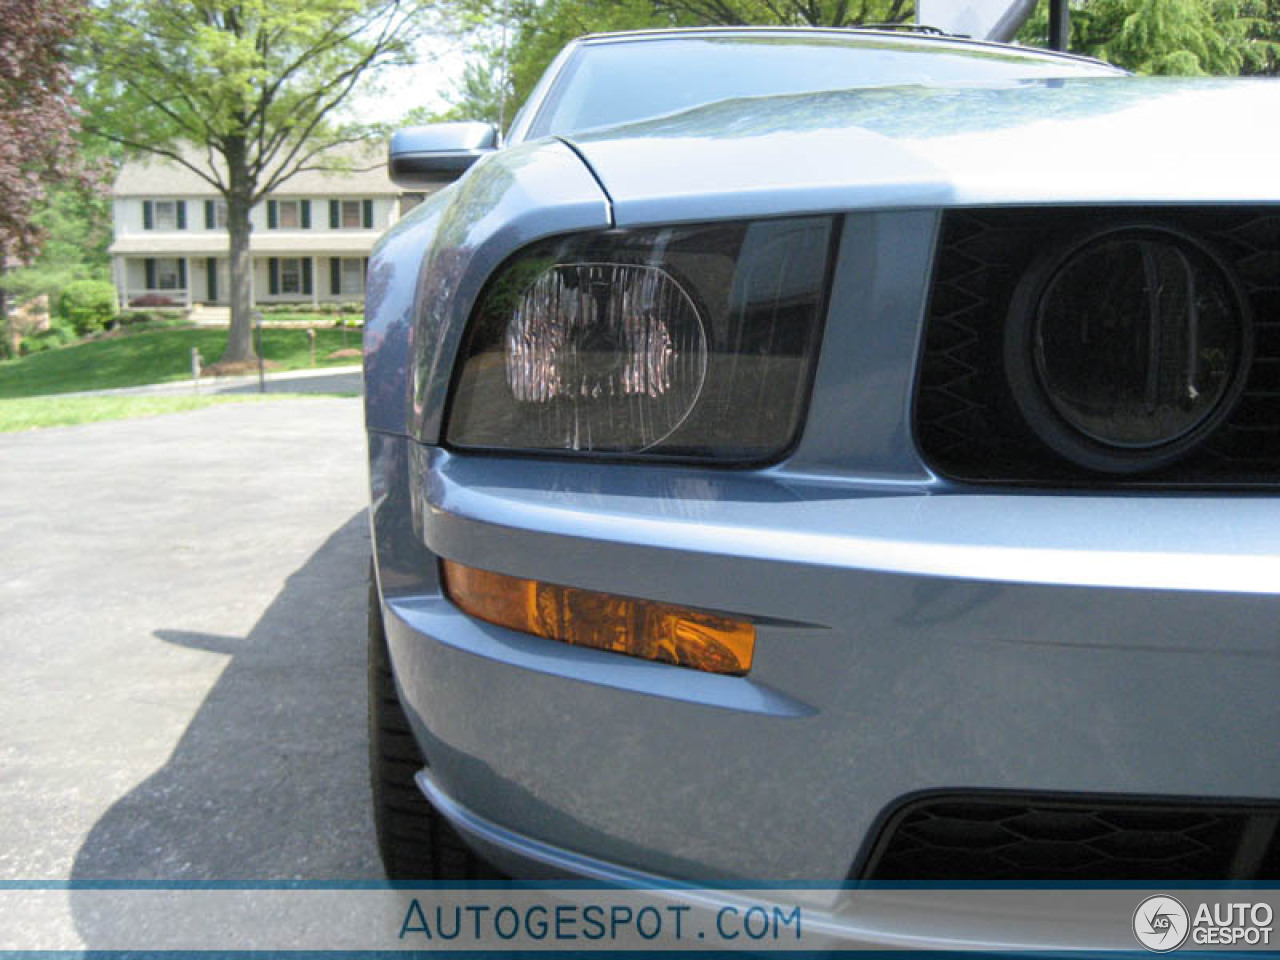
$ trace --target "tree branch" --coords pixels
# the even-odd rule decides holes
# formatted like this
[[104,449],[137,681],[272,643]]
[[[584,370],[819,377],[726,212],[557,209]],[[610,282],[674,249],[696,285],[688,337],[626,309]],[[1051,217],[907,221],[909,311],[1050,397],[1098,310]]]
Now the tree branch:
[[225,195],[228,191],[216,173],[216,166],[212,174],[206,172],[186,159],[178,152],[169,148],[143,142],[96,127],[91,124],[87,124],[82,128],[90,134],[138,151],[163,157],[179,164],[198,176],[216,190]]

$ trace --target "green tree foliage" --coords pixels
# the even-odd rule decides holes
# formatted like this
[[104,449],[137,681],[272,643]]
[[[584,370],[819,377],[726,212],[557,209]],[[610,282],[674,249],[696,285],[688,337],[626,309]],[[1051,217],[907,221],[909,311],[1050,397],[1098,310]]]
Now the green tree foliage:
[[1242,36],[1237,40],[1242,59],[1241,74],[1248,76],[1280,76],[1280,0],[1244,0],[1234,4],[1241,27]]
[[335,112],[366,75],[384,65],[412,61],[412,40],[422,25],[426,0],[100,0],[94,5],[92,26],[84,58],[90,119],[86,128],[129,149],[158,155],[188,168],[222,194],[227,205],[232,322],[223,361],[240,363],[254,358],[250,313],[249,210],[294,175],[325,164],[325,150],[362,139],[364,130],[335,123]]
[[78,122],[67,53],[85,14],[86,0],[0,0],[0,357],[8,353],[13,343],[9,314],[11,285],[5,273],[14,265],[26,263],[38,253],[45,236],[44,227],[34,215],[44,204],[50,188],[84,172],[76,162],[75,137]]
[[1084,49],[1096,49],[1101,57],[1144,74],[1177,75],[1233,74],[1239,71],[1241,58],[1230,38],[1232,23],[1215,20],[1211,5],[1203,0],[1096,0],[1078,14]]
[[57,306],[57,315],[74,329],[76,333],[82,336],[105,328],[116,315],[116,302],[115,289],[111,283],[97,280],[78,280],[68,285],[59,298]]
[[914,3],[909,0],[653,0],[655,8],[668,10],[678,16],[689,16],[699,23],[721,25],[742,25],[775,24],[794,26],[843,27],[877,23],[892,24],[906,22],[914,16]]
[[84,0],[0,0],[0,270],[10,257],[26,259],[38,249],[42,234],[30,219],[49,186],[76,174],[74,139],[78,127],[67,53],[86,10]]
[[32,217],[33,224],[45,235],[40,254],[27,266],[12,270],[5,275],[2,285],[20,302],[42,295],[48,295],[52,303],[70,283],[87,280],[109,281],[109,257],[107,252],[112,232],[110,198],[98,187],[77,182],[68,182],[52,189],[45,201]]
[[[1195,76],[1275,73],[1280,62],[1280,0],[1087,0],[1071,4],[1071,51],[1101,58],[1141,74]],[[1047,45],[1047,3],[1043,0],[1018,39],[1034,45]]]

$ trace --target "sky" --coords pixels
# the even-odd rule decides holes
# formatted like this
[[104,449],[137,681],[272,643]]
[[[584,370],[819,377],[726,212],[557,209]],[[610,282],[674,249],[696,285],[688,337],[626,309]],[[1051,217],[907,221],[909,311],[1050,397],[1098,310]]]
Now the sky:
[[444,109],[449,105],[444,96],[462,76],[465,60],[462,43],[454,38],[432,36],[424,39],[419,46],[419,63],[412,67],[388,68],[381,73],[376,82],[381,89],[368,92],[353,98],[348,111],[363,122],[378,122],[393,123],[414,107],[425,105],[433,109]]

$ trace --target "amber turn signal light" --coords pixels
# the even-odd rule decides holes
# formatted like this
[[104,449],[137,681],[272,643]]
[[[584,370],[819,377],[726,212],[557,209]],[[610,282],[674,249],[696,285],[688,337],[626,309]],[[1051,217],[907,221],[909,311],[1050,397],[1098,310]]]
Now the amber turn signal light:
[[567,587],[480,570],[445,560],[442,564],[444,586],[449,599],[467,614],[497,625],[558,641],[719,674],[744,675],[751,669],[756,631],[752,624],[714,614],[661,603]]

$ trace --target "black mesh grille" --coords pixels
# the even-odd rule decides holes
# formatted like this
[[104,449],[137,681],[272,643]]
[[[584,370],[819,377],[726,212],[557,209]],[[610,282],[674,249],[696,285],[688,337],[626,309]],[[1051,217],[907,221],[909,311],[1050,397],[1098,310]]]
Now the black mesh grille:
[[[960,480],[992,483],[1214,486],[1270,486],[1280,483],[1280,208],[1148,209],[1023,209],[951,211],[945,214],[935,270],[915,412],[917,438],[924,456],[939,472]],[[1005,380],[1003,354],[1004,325],[1014,288],[1037,255],[1082,230],[1135,222],[1157,222],[1194,234],[1214,247],[1237,275],[1249,299],[1254,321],[1254,357],[1243,394],[1225,423],[1201,447],[1170,467],[1135,478],[1099,477],[1067,462],[1042,445],[1021,420]]]
[[914,802],[889,819],[862,872],[862,879],[885,881],[961,882],[970,881],[1211,881],[1280,879],[1280,847],[1275,840],[1280,809],[1216,808],[1158,803],[1114,803],[1088,799],[951,797]]

